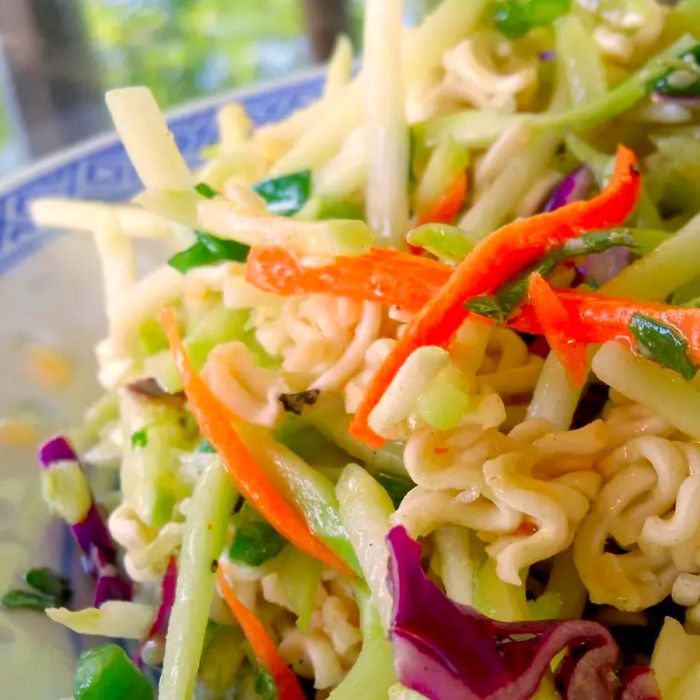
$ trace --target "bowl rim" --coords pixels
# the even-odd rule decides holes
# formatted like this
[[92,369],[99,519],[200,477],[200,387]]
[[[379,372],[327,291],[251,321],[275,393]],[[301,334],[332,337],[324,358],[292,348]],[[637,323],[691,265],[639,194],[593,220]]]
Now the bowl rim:
[[[94,152],[118,144],[120,139],[113,127],[32,161],[18,168],[16,172],[0,177],[0,198],[29,183],[36,178],[73,161],[78,160]],[[195,98],[165,110],[166,119],[169,123],[212,108],[229,101],[250,99],[265,93],[291,87],[296,84],[324,77],[326,66],[320,65],[298,70],[287,76],[258,82],[251,85],[237,87],[213,94]]]

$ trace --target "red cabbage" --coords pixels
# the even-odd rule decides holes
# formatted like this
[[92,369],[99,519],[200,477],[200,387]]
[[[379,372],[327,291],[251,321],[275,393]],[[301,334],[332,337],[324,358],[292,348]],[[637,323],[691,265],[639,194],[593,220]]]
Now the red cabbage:
[[625,247],[617,246],[600,253],[586,255],[581,264],[577,264],[577,268],[587,281],[593,281],[598,287],[617,275],[632,262],[632,251]]
[[161,583],[161,602],[154,621],[149,632],[149,637],[160,635],[165,636],[167,631],[171,612],[175,599],[177,576],[178,572],[176,558],[171,556],[166,571]]
[[132,585],[130,581],[120,574],[116,567],[110,565],[106,570],[100,573],[97,577],[93,602],[94,606],[99,608],[104,602],[112,600],[130,601],[132,597]]
[[593,175],[590,169],[584,165],[579,168],[568,175],[552,190],[543,208],[543,212],[549,212],[572,202],[586,198],[590,190],[593,183]]
[[527,700],[535,693],[553,658],[565,648],[570,652],[556,677],[568,700],[609,700],[618,682],[614,670],[620,653],[609,631],[597,622],[581,620],[504,623],[489,619],[470,607],[458,604],[448,598],[422,571],[420,545],[410,538],[403,527],[397,525],[388,534],[390,554],[388,582],[394,598],[394,612],[390,632],[397,676],[404,685],[434,700]]
[[[632,252],[627,247],[615,247],[600,253],[585,256],[583,263],[577,266],[580,272],[586,277],[594,281],[597,285],[601,285],[616,275],[632,262]],[[542,211],[549,212],[574,201],[581,200],[587,197],[593,184],[593,175],[591,170],[584,165],[566,176],[551,192]]]
[[113,562],[116,555],[116,549],[104,519],[99,508],[93,503],[84,520],[70,526],[76,541],[85,554],[91,556],[91,547],[94,547],[101,552],[106,561]]
[[[107,600],[132,600],[132,583],[120,573],[115,565],[116,557],[116,547],[110,535],[103,516],[94,499],[87,514],[81,522],[70,524],[73,536],[84,555],[84,567],[87,572],[97,578],[94,596],[94,606],[98,607]],[[41,446],[38,455],[41,466],[45,469],[50,469],[53,464],[64,461],[74,461],[80,465],[78,457],[67,439],[62,436],[56,436]]]
[[62,436],[56,436],[48,441],[40,447],[38,455],[40,463],[43,468],[48,468],[54,463],[62,461],[78,461],[78,457],[66,439]]
[[652,670],[649,666],[643,665],[636,665],[626,668],[621,674],[623,685],[621,700],[661,700],[661,693]]
[[143,668],[142,652],[144,644],[150,640],[159,638],[163,641],[166,635],[175,598],[177,578],[178,571],[176,558],[173,555],[170,559],[165,573],[161,582],[161,601],[157,612],[146,639],[139,645],[134,654],[133,660],[139,668]]

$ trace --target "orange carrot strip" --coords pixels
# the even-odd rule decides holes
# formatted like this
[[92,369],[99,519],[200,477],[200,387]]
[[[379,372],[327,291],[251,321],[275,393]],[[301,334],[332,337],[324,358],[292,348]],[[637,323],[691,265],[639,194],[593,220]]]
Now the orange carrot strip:
[[430,223],[451,223],[463,205],[467,194],[467,175],[466,170],[461,170],[453,183],[441,199],[437,202],[429,209],[418,216],[418,225]]
[[233,589],[227,581],[222,567],[218,567],[217,580],[221,592],[232,613],[241,627],[255,655],[261,664],[273,678],[277,687],[277,700],[304,700],[305,697],[297,677],[285,663],[261,620],[241,602],[237,598]]
[[567,335],[572,323],[572,319],[552,288],[539,273],[533,273],[530,277],[528,288],[528,296],[535,314],[547,341],[552,349],[560,359],[566,368],[572,383],[576,388],[584,385],[588,372],[586,348],[585,344]]
[[[600,344],[608,340],[615,340],[625,343],[634,350],[636,342],[629,329],[629,324],[637,312],[676,328],[687,340],[690,359],[700,364],[700,309],[677,307],[627,298],[613,297],[592,293],[584,293],[571,290],[553,290],[561,306],[565,309],[569,319],[568,334],[577,341],[586,344]],[[542,333],[541,322],[532,304],[525,304],[508,322],[509,326],[522,332],[537,334]]]
[[175,316],[171,308],[165,307],[161,313],[161,321],[165,329],[178,373],[194,416],[202,432],[216,450],[233,481],[244,496],[278,532],[300,549],[342,574],[353,576],[352,572],[338,556],[313,535],[303,517],[278,493],[273,483],[259,465],[226,417],[226,412],[192,364],[179,335]]
[[454,268],[433,260],[386,248],[377,248],[364,255],[336,257],[329,265],[304,267],[302,258],[283,247],[274,245],[252,246],[246,265],[246,280],[261,289],[281,295],[324,293],[361,300],[378,301],[400,306],[414,312],[419,310],[447,281]]
[[399,369],[414,350],[425,345],[445,346],[469,314],[463,303],[474,296],[491,292],[553,248],[586,231],[623,223],[636,204],[641,180],[634,153],[621,145],[618,149],[614,175],[608,188],[592,200],[572,203],[554,211],[515,221],[502,227],[481,241],[458,267],[437,295],[414,316],[403,335],[373,377],[351,422],[348,432],[377,449],[385,440],[372,431],[368,424],[369,415],[379,401]]

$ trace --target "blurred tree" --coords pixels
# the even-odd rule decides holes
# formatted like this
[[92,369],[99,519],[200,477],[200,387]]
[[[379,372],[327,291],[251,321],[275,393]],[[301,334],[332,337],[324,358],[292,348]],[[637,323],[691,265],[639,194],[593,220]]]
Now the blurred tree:
[[250,82],[260,78],[282,75],[310,61],[304,37],[303,14],[299,0],[80,0],[86,22],[101,63],[103,87],[113,87],[131,84],[148,84],[162,104],[169,105],[203,94]]

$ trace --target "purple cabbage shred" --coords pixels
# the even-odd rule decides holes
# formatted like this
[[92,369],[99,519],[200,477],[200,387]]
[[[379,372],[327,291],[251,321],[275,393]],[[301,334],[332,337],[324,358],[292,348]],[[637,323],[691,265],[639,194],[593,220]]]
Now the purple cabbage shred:
[[[608,630],[596,622],[584,620],[544,621],[504,623],[485,617],[472,608],[452,602],[422,570],[420,545],[409,536],[403,527],[397,525],[388,534],[390,556],[388,581],[394,600],[394,612],[390,632],[397,675],[401,683],[433,700],[528,700],[536,691],[553,658],[565,649],[569,652],[555,673],[555,681],[566,700],[612,700],[621,684],[615,672],[619,657],[619,650]],[[635,675],[628,682],[621,700],[653,700],[658,691],[652,673],[646,670]]]
[[[70,525],[74,539],[84,554],[83,560],[85,571],[96,578],[94,605],[98,607],[107,600],[132,600],[132,582],[122,575],[116,565],[116,547],[110,535],[104,517],[94,500],[84,520]],[[38,457],[42,468],[49,469],[56,463],[64,461],[76,461],[79,465],[79,458],[66,438],[58,436],[51,439],[41,446]]]
[[544,205],[543,212],[550,212],[574,201],[585,199],[588,195],[593,183],[593,175],[590,169],[586,166],[582,166],[566,176],[554,187]]

